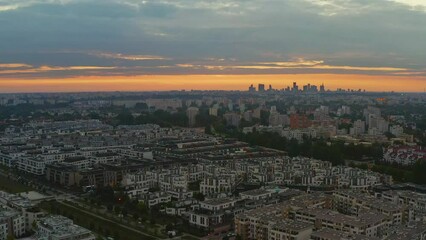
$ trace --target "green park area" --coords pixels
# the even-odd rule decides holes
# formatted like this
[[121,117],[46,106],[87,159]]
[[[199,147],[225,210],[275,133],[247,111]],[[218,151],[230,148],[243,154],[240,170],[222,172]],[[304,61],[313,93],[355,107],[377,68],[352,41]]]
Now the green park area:
[[2,190],[11,193],[16,193],[30,191],[32,190],[32,188],[25,185],[14,180],[7,176],[1,175],[0,176],[0,190]]
[[180,238],[183,240],[195,240],[200,239],[195,237],[189,236],[184,236]]
[[73,220],[75,224],[82,226],[100,235],[107,237],[111,237],[116,240],[124,240],[157,239],[166,237],[156,232],[152,232],[152,234],[144,233],[152,231],[149,229],[142,230],[143,226],[135,227],[133,223],[112,219],[102,214],[93,212],[68,202],[47,201],[42,203],[40,207],[50,213],[62,215]]

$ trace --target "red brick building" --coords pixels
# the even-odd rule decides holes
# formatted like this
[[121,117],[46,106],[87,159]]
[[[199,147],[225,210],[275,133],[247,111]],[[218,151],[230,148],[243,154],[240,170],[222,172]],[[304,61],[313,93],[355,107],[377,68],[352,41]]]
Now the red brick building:
[[312,122],[311,121],[306,115],[298,114],[292,114],[290,117],[290,126],[292,129],[296,129],[307,128],[312,126]]

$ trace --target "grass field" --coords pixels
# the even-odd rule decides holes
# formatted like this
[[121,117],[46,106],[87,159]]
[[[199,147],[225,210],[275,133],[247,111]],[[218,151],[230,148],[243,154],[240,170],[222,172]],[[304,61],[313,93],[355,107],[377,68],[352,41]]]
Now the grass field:
[[2,190],[11,193],[16,193],[29,191],[33,190],[33,189],[20,183],[8,178],[8,177],[1,175],[0,176],[0,190]]
[[196,240],[200,238],[196,238],[191,236],[184,236],[180,238],[183,240]]
[[[157,239],[157,238],[146,235],[132,229],[126,228],[118,224],[114,221],[90,214],[79,208],[61,203],[56,201],[51,201],[47,202],[44,202],[39,206],[43,209],[53,214],[59,214],[67,217],[73,220],[75,224],[82,226],[94,232],[107,237],[112,237],[116,240],[134,240],[147,239],[145,240]],[[125,223],[122,224],[126,225]],[[132,228],[131,226],[128,227]]]

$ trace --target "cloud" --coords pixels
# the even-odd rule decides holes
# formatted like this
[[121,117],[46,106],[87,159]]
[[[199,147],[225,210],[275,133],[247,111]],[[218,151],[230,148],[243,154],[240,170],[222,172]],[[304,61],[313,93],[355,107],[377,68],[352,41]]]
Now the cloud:
[[89,55],[91,55],[102,58],[115,59],[127,60],[132,61],[136,61],[155,60],[170,60],[170,58],[160,57],[162,56],[144,55],[129,55],[118,53],[110,53],[97,52],[93,53],[89,53]]
[[248,63],[244,65],[237,65],[233,64],[223,65],[193,64],[188,63],[184,64],[178,64],[175,66],[182,68],[200,69],[215,70],[223,71],[224,70],[234,70],[238,69],[253,70],[341,70],[346,71],[387,72],[402,72],[411,70],[406,68],[390,67],[383,67],[361,66],[346,66],[332,65],[324,64],[324,60],[305,60],[301,58],[294,61],[278,62],[268,62]]
[[417,10],[421,11],[426,10],[426,2],[422,0],[378,0],[374,1],[356,0],[303,0],[306,2],[311,4],[314,8],[308,8],[310,11],[319,13],[320,15],[330,17],[344,15],[348,16],[355,15],[365,15],[372,12],[374,13],[392,11],[397,10],[401,10],[401,6],[408,9],[413,10]]
[[389,1],[398,3],[406,5],[412,7],[412,9],[419,9],[425,10],[426,4],[426,2],[422,0],[387,0]]
[[327,70],[325,69],[335,70],[347,70],[366,71],[379,71],[388,72],[401,71],[405,71],[409,70],[406,68],[386,67],[368,67],[348,66],[341,66],[323,65],[318,65],[320,66],[315,66],[309,67],[307,68],[320,69]]
[[285,73],[289,71],[293,72],[297,71],[301,72],[306,71],[318,73],[324,72],[324,70],[329,71],[334,71],[336,70],[342,73],[352,74],[354,72],[367,72],[371,73],[375,72],[384,73],[389,72],[393,74],[398,73],[402,75],[409,75],[413,70],[407,68],[389,67],[356,66],[351,66],[333,65],[325,64],[323,60],[305,60],[301,58],[294,61],[278,62],[269,62],[247,63],[244,65],[227,64],[229,65],[195,64],[188,63],[175,65],[180,68],[194,69],[197,70],[203,69],[212,71],[247,70],[251,73],[256,73],[256,71],[262,71],[266,70],[275,71],[279,71],[279,73]]
[[66,66],[64,67],[60,66],[42,66],[38,68],[36,68],[36,70],[43,71],[59,71],[78,70],[100,70],[111,69],[115,69],[118,67],[112,66]]
[[392,73],[392,75],[409,76],[426,76],[426,70],[422,70],[424,71],[412,71],[400,72],[396,72]]
[[34,73],[38,73],[56,71],[77,71],[98,70],[106,70],[117,69],[117,67],[113,66],[43,66],[37,67],[26,64],[0,64],[0,75],[5,74],[13,74]]
[[[28,64],[14,68],[0,65],[1,76],[20,70],[23,78],[35,75],[43,77],[64,77],[82,74],[119,74],[132,76],[138,74],[212,74],[219,73],[232,74],[280,72],[302,72],[341,73],[355,72],[363,74],[404,74],[410,72],[423,72],[426,55],[421,51],[426,41],[426,13],[421,9],[424,1],[406,0],[266,0],[218,0],[214,1],[200,0],[83,0],[0,0],[0,58],[2,62]],[[101,66],[97,69],[77,69],[79,66]],[[73,70],[67,66],[77,66]]]
[[296,67],[307,66],[305,67],[311,66],[315,66],[324,63],[324,61],[322,60],[305,60],[302,58],[300,58],[295,61],[279,62],[261,62],[258,64],[269,65],[274,65],[282,67]]
[[0,12],[4,11],[8,11],[17,9],[19,6],[17,5],[0,5]]
[[22,63],[0,63],[0,69],[9,68],[25,68],[32,67],[31,65]]

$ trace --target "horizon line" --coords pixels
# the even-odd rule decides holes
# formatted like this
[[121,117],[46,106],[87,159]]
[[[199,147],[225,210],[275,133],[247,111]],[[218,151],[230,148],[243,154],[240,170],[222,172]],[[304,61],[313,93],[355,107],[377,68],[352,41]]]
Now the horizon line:
[[[0,95],[19,94],[72,94],[95,93],[156,93],[179,92],[231,92],[250,93],[254,94],[263,93],[267,93],[270,91],[266,90],[264,92],[254,91],[256,92],[251,92],[247,90],[243,90],[237,89],[233,90],[217,89],[207,89],[203,90],[197,89],[189,89],[191,90],[186,89],[174,90],[139,90],[135,91],[109,90],[87,91],[57,91],[35,92],[26,92],[22,91],[12,92],[1,92],[0,90]],[[350,89],[351,91],[346,91],[348,89],[340,88],[345,91],[338,91],[338,89],[334,90],[327,90],[323,92],[318,91],[316,92],[305,92],[301,91],[297,92],[290,91],[286,91],[282,89],[274,89],[273,92],[278,93],[306,94],[312,94],[335,93],[355,93],[359,94],[374,93],[383,93],[420,94],[426,94],[426,90],[422,91],[374,91],[370,91],[366,90],[360,91],[354,89]]]

